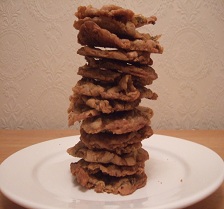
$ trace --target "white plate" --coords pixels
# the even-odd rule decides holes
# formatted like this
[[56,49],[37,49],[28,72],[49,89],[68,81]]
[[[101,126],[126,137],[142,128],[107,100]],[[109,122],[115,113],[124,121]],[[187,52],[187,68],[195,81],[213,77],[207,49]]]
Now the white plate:
[[155,135],[143,141],[143,147],[150,153],[150,159],[146,164],[146,172],[148,176],[148,181],[145,187],[128,196],[96,193],[92,190],[87,190],[83,189],[74,182],[69,170],[70,164],[78,159],[70,156],[66,153],[66,149],[77,143],[79,136],[74,136],[61,138],[48,141],[31,146],[19,151],[12,155],[3,162],[0,167],[0,189],[7,197],[18,204],[28,208],[45,209],[85,209],[89,208],[94,209],[127,209],[131,208],[140,209],[144,208],[159,209],[179,208],[188,206],[203,199],[212,193],[222,184],[224,177],[224,164],[222,159],[213,151],[201,145],[181,139],[177,138],[159,135]]

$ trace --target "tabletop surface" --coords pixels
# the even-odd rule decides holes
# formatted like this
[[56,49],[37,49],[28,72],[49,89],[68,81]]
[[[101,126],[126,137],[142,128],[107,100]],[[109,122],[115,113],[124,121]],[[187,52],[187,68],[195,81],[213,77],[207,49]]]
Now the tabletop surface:
[[[68,136],[76,135],[80,133],[75,130],[0,130],[0,163],[12,154],[21,149],[34,144],[52,139]],[[181,138],[201,144],[211,149],[217,153],[224,160],[224,130],[155,130],[154,133],[159,134]],[[208,197],[201,201],[185,209],[224,209],[224,182],[215,192]],[[0,192],[0,209],[25,209],[11,201]]]

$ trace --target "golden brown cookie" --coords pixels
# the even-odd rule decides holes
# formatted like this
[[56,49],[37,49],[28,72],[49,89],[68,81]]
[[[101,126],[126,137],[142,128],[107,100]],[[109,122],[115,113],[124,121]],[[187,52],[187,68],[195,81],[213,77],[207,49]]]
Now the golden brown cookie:
[[118,177],[110,176],[101,172],[98,172],[94,174],[89,173],[87,169],[84,168],[77,163],[78,164],[71,164],[71,171],[73,175],[74,175],[77,182],[82,186],[88,189],[93,189],[97,192],[100,193],[104,192],[123,195],[128,195],[132,193],[145,185],[147,181],[147,177],[145,173],[143,172],[140,174],[129,175],[122,177]]
[[158,41],[152,39],[144,40],[138,39],[131,41],[133,40],[125,39],[121,39],[116,35],[105,29],[100,28],[97,24],[92,21],[85,21],[81,26],[77,38],[78,36],[78,43],[85,46],[86,45],[92,47],[105,47],[123,49],[129,51],[145,51],[151,53],[162,53],[163,49],[161,45],[160,45]]
[[109,114],[104,114],[94,117],[88,118],[82,121],[81,128],[86,132],[90,134],[95,134],[101,132],[111,132],[114,134],[122,134],[130,132],[139,130],[145,126],[150,124],[150,120],[153,114],[152,110],[149,108],[138,107],[134,109],[129,111],[116,112]]
[[[110,75],[111,70],[122,73],[132,75],[132,78],[136,81],[143,85],[153,84],[151,83],[158,78],[158,76],[155,71],[151,66],[145,65],[140,65],[128,64],[122,61],[119,61],[107,59],[95,59],[91,57],[86,57],[86,59],[88,63],[88,65],[83,66],[82,69],[85,68],[94,73],[92,69],[98,69],[101,73],[100,69],[102,69],[106,70],[110,69],[109,73],[107,74]],[[118,77],[118,74],[115,74],[111,77],[113,77],[115,81],[115,76]],[[110,79],[108,78],[112,76],[107,76],[109,77],[106,79]]]
[[137,164],[139,162],[144,162],[149,159],[149,156],[147,151],[142,148],[137,149],[130,153],[119,155],[117,153],[111,152],[104,150],[95,150],[89,149],[80,141],[73,147],[72,147],[67,150],[68,154],[72,155],[72,156],[81,158],[88,162],[102,163],[107,164],[105,163],[110,163],[121,166],[133,166]]
[[151,54],[151,53],[143,51],[132,51],[118,50],[102,49],[91,47],[86,46],[79,48],[77,52],[79,55],[99,58],[105,58],[114,60],[118,60],[125,61],[131,63],[137,63],[151,65],[153,64],[153,61],[150,56]]
[[129,145],[141,142],[144,138],[145,139],[153,134],[153,131],[150,126],[147,125],[137,131],[133,131],[128,133],[122,134],[113,134],[109,132],[101,132],[97,134],[90,134],[86,133],[82,128],[80,131],[81,134],[80,139],[89,149],[102,149],[112,151],[119,153]]
[[128,175],[129,176],[135,174],[140,174],[144,172],[145,163],[143,162],[139,162],[133,166],[120,166],[113,164],[105,164],[92,162],[88,162],[82,159],[77,162],[73,163],[71,163],[71,168],[73,171],[73,168],[79,166],[86,170],[89,174],[95,174],[99,172],[101,172],[110,176],[123,177]]

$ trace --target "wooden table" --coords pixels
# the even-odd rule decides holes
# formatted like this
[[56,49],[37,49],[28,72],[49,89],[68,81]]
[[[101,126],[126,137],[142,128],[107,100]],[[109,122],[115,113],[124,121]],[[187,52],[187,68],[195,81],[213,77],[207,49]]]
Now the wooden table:
[[[79,131],[69,130],[9,130],[0,130],[0,163],[9,156],[15,152],[23,148],[31,145],[37,143],[56,138],[74,135],[79,134]],[[189,131],[181,130],[178,131],[174,130],[161,130],[159,131],[155,131],[156,134],[168,135],[186,139],[203,145],[213,150],[218,154],[224,159],[224,130],[193,130]],[[205,199],[191,206],[185,209],[224,209],[224,182],[214,193]],[[8,199],[0,192],[0,209],[24,209],[24,208],[14,203]]]

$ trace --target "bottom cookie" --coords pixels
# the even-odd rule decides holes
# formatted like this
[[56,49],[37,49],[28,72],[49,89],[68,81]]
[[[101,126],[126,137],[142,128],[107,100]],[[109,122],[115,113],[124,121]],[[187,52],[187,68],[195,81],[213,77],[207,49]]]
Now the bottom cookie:
[[93,189],[97,192],[100,193],[104,192],[109,193],[124,195],[128,195],[131,194],[136,191],[136,190],[145,186],[147,181],[147,176],[144,171],[140,174],[136,174],[128,176],[121,177],[117,177],[111,176],[107,174],[104,174],[100,171],[94,174],[89,173],[88,170],[80,166],[80,164],[72,163],[71,164],[71,172],[75,177],[77,182],[82,186],[88,189]]

